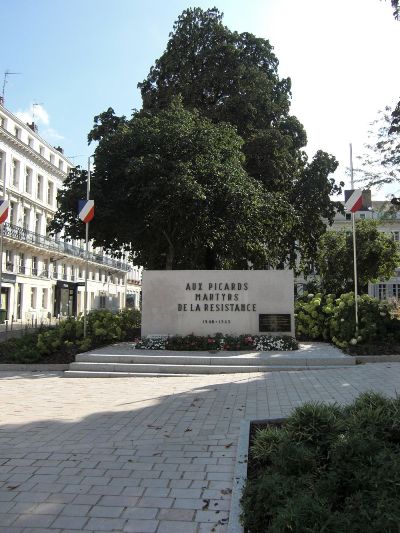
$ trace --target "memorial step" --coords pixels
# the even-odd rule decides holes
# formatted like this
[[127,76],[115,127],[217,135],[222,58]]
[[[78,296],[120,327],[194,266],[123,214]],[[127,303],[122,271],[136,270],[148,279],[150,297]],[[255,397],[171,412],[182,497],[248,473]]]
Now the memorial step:
[[318,364],[310,365],[302,364],[299,360],[296,365],[275,365],[271,364],[267,365],[262,364],[254,365],[236,365],[184,364],[173,364],[149,363],[145,364],[135,363],[114,363],[79,362],[71,363],[69,370],[64,372],[64,377],[107,377],[112,374],[116,374],[120,376],[171,375],[216,374],[241,373],[278,371],[289,371],[310,370],[332,368],[337,368],[339,365],[322,365]]
[[324,366],[348,366],[355,365],[356,361],[354,357],[345,356],[309,357],[294,357],[283,355],[270,355],[259,356],[255,354],[251,354],[246,356],[234,355],[225,356],[215,355],[200,355],[193,352],[189,354],[179,355],[141,354],[137,355],[133,354],[108,354],[96,353],[78,354],[76,357],[76,363],[102,363],[125,364],[198,365],[227,366]]

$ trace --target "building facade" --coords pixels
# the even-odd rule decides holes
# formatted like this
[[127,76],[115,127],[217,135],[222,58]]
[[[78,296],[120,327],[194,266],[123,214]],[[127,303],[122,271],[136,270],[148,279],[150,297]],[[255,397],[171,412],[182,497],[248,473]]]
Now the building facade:
[[[40,137],[34,124],[25,124],[0,104],[0,196],[10,201],[9,218],[3,225],[3,236],[1,308],[6,310],[6,318],[11,321],[45,321],[53,317],[76,315],[84,311],[84,293],[86,254],[84,241],[66,241],[61,234],[54,236],[49,235],[47,228],[57,209],[57,194],[73,164],[64,155],[62,149],[53,147]],[[127,291],[127,274],[133,267],[125,260],[118,261],[106,255],[102,249],[97,249],[90,245],[88,257],[88,310],[103,308],[117,310],[125,307]]]
[[[385,233],[400,246],[400,212],[395,210],[389,201],[370,201],[370,208],[365,208],[355,213],[355,220],[362,220],[366,219],[379,221],[379,230]],[[377,283],[369,283],[368,290],[368,294],[382,300],[391,299],[400,299],[400,264],[391,279],[381,280]],[[328,226],[328,231],[337,231],[345,229],[352,231],[351,213],[342,214],[337,212],[332,226]],[[318,277],[315,275],[309,275],[306,280],[301,274],[296,280],[296,290],[300,294],[305,290],[307,283]]]

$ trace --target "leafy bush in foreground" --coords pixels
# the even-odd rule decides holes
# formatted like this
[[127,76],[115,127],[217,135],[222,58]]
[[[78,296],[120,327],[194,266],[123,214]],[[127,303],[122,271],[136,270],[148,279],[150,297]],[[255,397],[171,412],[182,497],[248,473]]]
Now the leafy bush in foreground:
[[379,394],[371,392],[363,394],[348,407],[330,406],[319,403],[309,403],[297,408],[282,427],[270,426],[257,431],[250,452],[253,476],[247,480],[242,499],[242,524],[250,533],[283,532],[375,533],[379,532],[398,533],[400,522],[400,508],[398,504],[400,496],[400,398],[389,399]]

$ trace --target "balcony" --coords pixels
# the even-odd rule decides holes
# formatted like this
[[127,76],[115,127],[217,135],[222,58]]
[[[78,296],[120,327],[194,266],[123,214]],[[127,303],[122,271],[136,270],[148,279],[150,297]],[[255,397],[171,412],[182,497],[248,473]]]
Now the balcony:
[[[22,227],[7,223],[3,223],[4,231],[3,235],[8,238],[29,244],[34,245],[47,250],[74,257],[84,260],[86,259],[86,251],[82,248],[73,245],[67,242],[58,240],[57,241],[49,237],[32,232]],[[125,271],[129,271],[131,267],[126,264],[111,258],[89,252],[88,255],[88,260],[99,265]]]

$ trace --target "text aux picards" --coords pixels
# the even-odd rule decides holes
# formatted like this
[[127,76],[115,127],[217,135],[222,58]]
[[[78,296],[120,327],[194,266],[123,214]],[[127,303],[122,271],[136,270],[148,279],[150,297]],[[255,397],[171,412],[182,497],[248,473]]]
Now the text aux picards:
[[211,282],[207,283],[199,282],[193,282],[191,283],[187,282],[185,290],[188,291],[199,291],[203,290],[214,291],[234,291],[236,290],[241,291],[241,290],[248,291],[248,282]]

